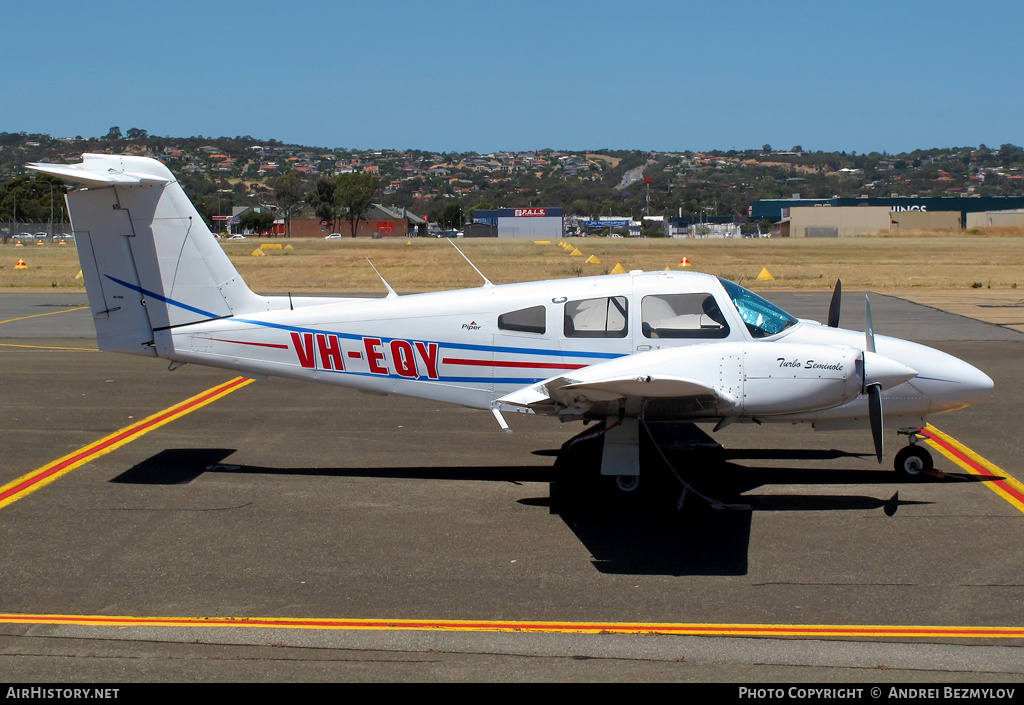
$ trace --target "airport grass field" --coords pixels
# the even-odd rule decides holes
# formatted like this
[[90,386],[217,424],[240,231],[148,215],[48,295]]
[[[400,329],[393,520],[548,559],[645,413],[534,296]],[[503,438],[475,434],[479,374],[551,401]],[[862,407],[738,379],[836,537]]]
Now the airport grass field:
[[[619,263],[624,270],[679,270],[684,257],[692,264],[685,269],[719,275],[753,289],[829,289],[839,277],[847,288],[880,290],[916,288],[941,290],[978,288],[1011,289],[1024,286],[1024,230],[994,229],[964,232],[936,231],[835,239],[643,239],[567,238],[583,255],[572,256],[555,241],[545,244],[522,240],[462,239],[454,241],[494,284],[607,274]],[[269,239],[225,240],[222,246],[251,288],[259,292],[328,293],[350,292],[383,293],[385,289],[367,262],[368,258],[399,294],[479,286],[481,279],[446,240],[430,238],[371,240]],[[75,246],[46,245],[0,246],[0,290],[82,289]],[[263,245],[280,245],[283,249],[263,249],[264,256],[252,255]],[[764,268],[775,278],[765,282],[756,278]],[[21,259],[27,268],[14,268]],[[600,263],[585,261],[593,255]]]

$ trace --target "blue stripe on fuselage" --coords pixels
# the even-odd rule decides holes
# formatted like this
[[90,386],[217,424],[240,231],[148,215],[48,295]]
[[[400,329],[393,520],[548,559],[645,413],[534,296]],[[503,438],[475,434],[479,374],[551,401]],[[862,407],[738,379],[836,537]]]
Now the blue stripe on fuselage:
[[[113,277],[107,274],[108,279],[125,287],[173,306],[209,317],[210,320],[217,320],[225,322],[234,322],[293,332],[336,335],[340,338],[360,341],[368,337],[377,338],[383,343],[390,343],[397,338],[348,333],[280,324],[236,317],[224,318],[213,313],[184,304],[137,286]],[[434,343],[445,348],[485,352],[599,359],[612,359],[623,357],[624,354],[595,352],[554,350],[530,348],[500,347],[485,345],[423,340],[424,343]],[[205,323],[209,321],[195,321],[185,325]]]

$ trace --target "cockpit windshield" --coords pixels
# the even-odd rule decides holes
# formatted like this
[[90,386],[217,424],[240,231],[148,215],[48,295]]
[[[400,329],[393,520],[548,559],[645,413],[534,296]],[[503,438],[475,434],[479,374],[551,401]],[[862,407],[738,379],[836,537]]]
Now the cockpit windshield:
[[797,324],[797,320],[786,312],[745,288],[724,279],[718,278],[730,297],[752,337],[757,338],[763,338],[775,335]]

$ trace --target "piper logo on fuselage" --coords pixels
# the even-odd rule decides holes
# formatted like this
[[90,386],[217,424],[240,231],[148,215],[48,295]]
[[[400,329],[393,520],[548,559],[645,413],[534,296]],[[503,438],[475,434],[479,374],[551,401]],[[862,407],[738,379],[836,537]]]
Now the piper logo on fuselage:
[[[370,373],[385,376],[393,375],[414,379],[424,376],[434,380],[438,379],[439,344],[395,339],[386,344],[379,338],[366,337],[356,340],[343,339],[333,334],[291,332],[291,341],[301,366],[307,369],[319,369],[345,372],[344,357],[366,361]],[[342,343],[349,343],[350,348],[345,349]]]

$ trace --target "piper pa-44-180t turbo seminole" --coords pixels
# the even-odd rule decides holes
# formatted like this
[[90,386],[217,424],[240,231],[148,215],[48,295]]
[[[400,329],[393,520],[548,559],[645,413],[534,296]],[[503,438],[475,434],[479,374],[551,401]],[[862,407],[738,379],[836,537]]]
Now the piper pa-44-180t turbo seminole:
[[385,299],[260,296],[247,287],[168,168],[156,160],[139,157],[85,154],[81,165],[31,164],[29,168],[85,185],[66,196],[100,349],[167,359],[172,369],[187,362],[223,368],[254,378],[278,376],[349,386],[372,393],[407,395],[492,411],[501,428],[509,430],[502,413],[523,412],[556,416],[563,421],[605,421],[600,471],[627,492],[639,484],[641,431],[650,422],[708,422],[717,430],[735,421],[810,423],[817,429],[870,428],[881,463],[883,419],[912,441],[896,457],[897,470],[911,473],[932,468],[928,451],[913,442],[928,415],[960,408],[989,396],[992,379],[964,361],[916,343],[873,334],[868,306],[866,332],[838,329],[838,285],[827,325],[798,319],[737,284],[706,274],[686,272],[643,272],[494,286],[488,281],[476,289],[398,296],[389,285]]

